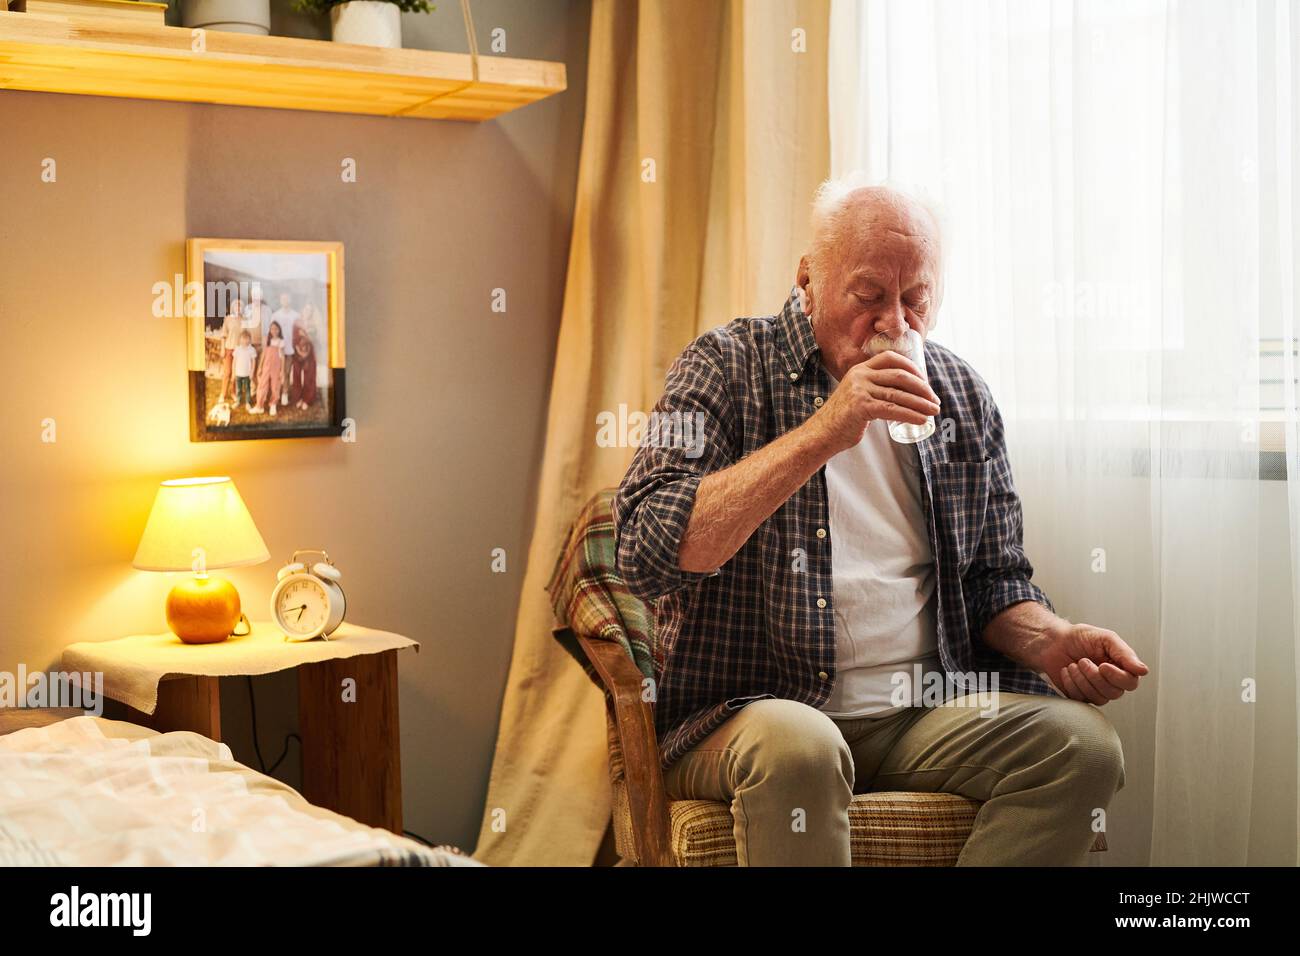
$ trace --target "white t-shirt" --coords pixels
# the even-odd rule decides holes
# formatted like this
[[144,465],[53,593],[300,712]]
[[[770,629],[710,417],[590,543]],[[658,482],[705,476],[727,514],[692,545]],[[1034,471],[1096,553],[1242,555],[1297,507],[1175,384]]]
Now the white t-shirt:
[[264,335],[269,339],[269,324],[273,321],[279,324],[283,342],[282,349],[286,357],[290,356],[293,350],[292,341],[293,326],[300,319],[300,312],[291,308],[279,308],[270,316]]
[[244,346],[242,345],[234,349],[233,362],[233,372],[236,377],[252,377],[257,357],[257,350],[251,345]]
[[832,457],[826,466],[832,560],[833,600],[836,641],[836,677],[829,700],[820,708],[830,716],[857,717],[893,709],[894,673],[907,671],[915,703],[922,686],[910,680],[914,663],[920,662],[924,671],[940,670],[935,615],[935,569],[921,495],[922,478],[917,446],[891,441],[886,420],[872,420],[859,444]]

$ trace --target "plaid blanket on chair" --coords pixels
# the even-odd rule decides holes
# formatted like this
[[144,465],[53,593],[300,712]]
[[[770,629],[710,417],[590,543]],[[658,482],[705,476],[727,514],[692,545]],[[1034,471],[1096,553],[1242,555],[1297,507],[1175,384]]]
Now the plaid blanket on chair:
[[618,642],[645,677],[654,678],[652,636],[653,620],[645,604],[631,594],[615,570],[616,538],[612,512],[613,488],[596,493],[583,509],[571,529],[547,587],[556,615],[555,638],[579,663],[598,686],[604,686],[574,636]]

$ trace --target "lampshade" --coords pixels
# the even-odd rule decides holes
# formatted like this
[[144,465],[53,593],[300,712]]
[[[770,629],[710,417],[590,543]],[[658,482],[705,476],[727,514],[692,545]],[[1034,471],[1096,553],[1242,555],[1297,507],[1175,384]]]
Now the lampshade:
[[137,569],[156,571],[187,571],[194,567],[194,549],[203,548],[204,564],[208,570],[257,564],[270,558],[269,552],[234,484],[228,476],[166,480],[161,483],[133,562]]

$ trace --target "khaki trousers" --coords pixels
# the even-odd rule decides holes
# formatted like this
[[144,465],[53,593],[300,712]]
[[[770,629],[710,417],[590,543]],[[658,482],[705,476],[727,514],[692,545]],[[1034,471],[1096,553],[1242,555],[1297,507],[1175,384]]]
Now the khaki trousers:
[[1124,782],[1122,749],[1115,730],[1097,706],[1060,697],[1000,693],[996,708],[981,710],[976,697],[959,698],[936,707],[899,708],[882,717],[832,718],[808,705],[788,700],[758,700],[744,707],[665,772],[665,784],[672,799],[709,799],[731,804],[739,865],[849,866],[851,858],[847,808],[855,791],[914,791],[955,793],[983,803],[957,865],[1082,865],[1095,836],[1094,825]]

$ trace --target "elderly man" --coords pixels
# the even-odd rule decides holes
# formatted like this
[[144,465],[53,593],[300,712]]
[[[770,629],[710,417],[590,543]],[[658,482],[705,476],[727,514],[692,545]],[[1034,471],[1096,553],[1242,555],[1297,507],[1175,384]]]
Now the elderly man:
[[[741,865],[849,865],[848,805],[854,792],[876,790],[953,792],[982,802],[960,865],[1080,864],[1125,776],[1119,737],[1098,707],[1137,687],[1147,668],[1115,632],[1061,619],[1035,584],[1022,547],[1020,502],[1013,486],[999,411],[982,377],[949,350],[925,341],[928,384],[915,364],[894,350],[870,356],[866,345],[879,335],[893,340],[909,328],[924,337],[933,326],[942,295],[941,238],[937,220],[923,204],[893,189],[827,182],[814,203],[813,239],[780,315],[735,320],[696,339],[672,365],[656,413],[690,415],[696,437],[688,449],[668,440],[643,442],[615,497],[619,570],[633,592],[656,606],[656,722],[669,796],[726,801],[731,805]],[[924,423],[933,416],[941,426],[917,445],[891,441],[888,422]]]

